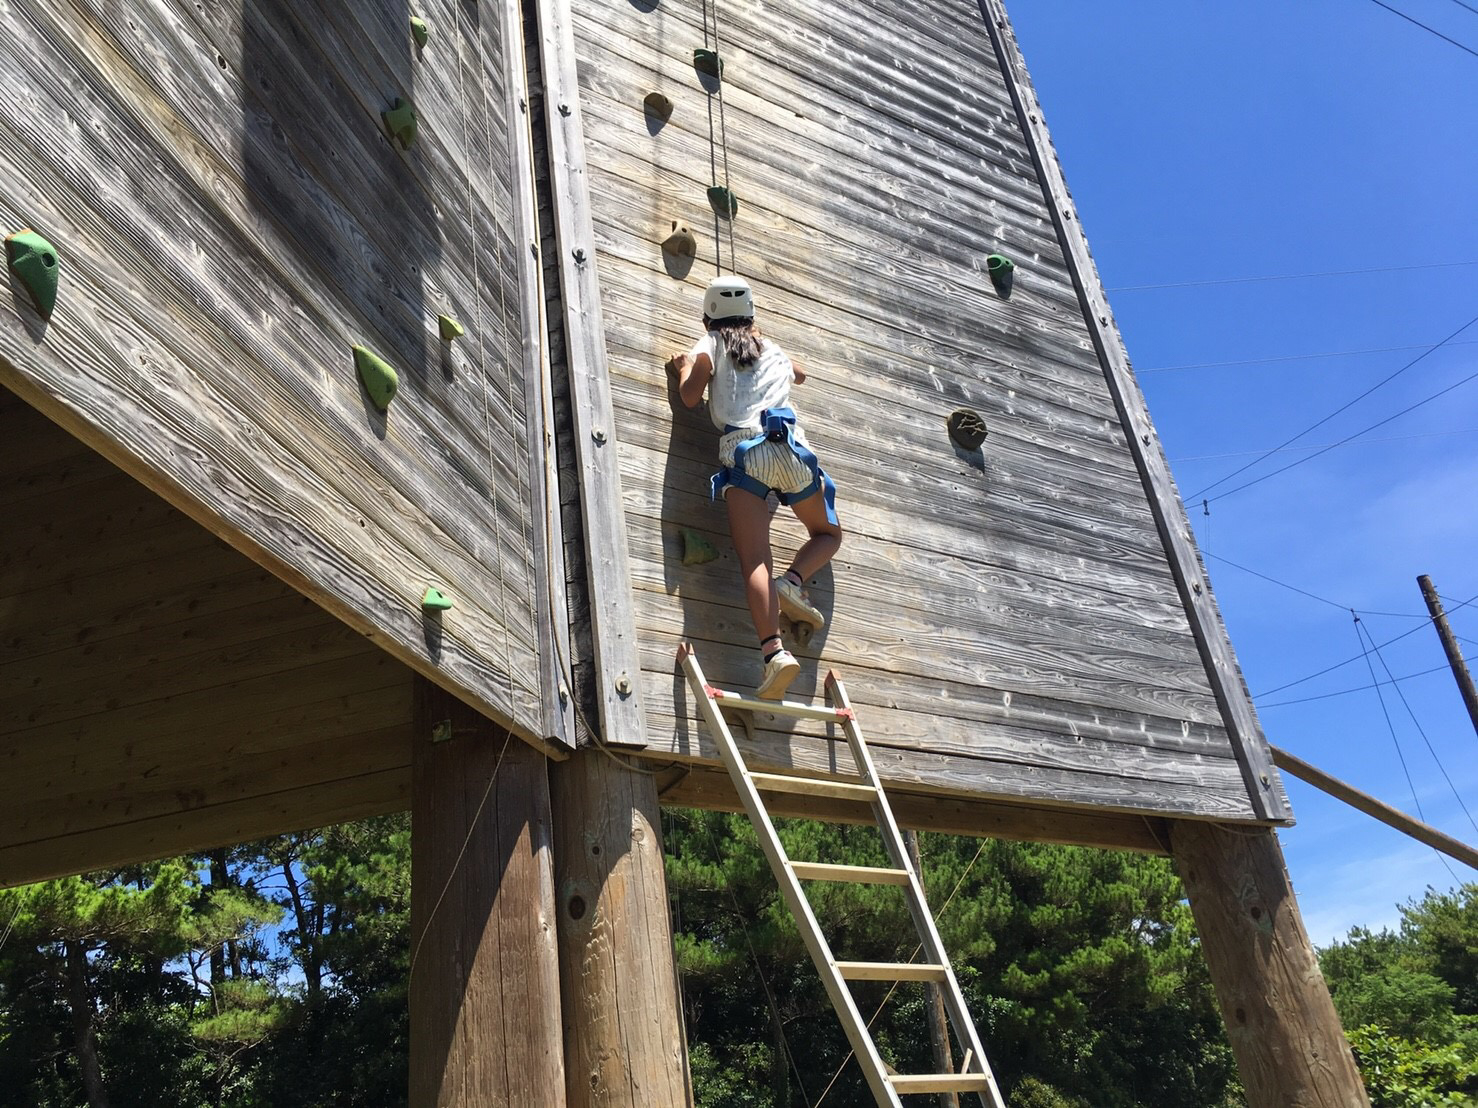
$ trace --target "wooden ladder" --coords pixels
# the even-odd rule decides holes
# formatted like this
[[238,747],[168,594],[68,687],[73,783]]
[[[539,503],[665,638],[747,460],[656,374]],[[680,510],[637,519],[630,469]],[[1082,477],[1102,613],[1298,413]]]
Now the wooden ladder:
[[[677,653],[703,717],[715,737],[723,759],[813,961],[879,1106],[902,1108],[901,1095],[941,1092],[976,1092],[988,1108],[1005,1108],[907,851],[839,676],[832,670],[826,680],[828,706],[755,699],[708,685],[692,645],[684,643]],[[966,1052],[961,1072],[909,1075],[888,1072],[846,982],[860,980],[924,981],[940,984],[951,1025]],[[924,963],[839,962],[833,955],[802,887],[802,880],[824,880],[901,886],[921,942]],[[894,867],[888,868],[792,861],[784,850],[762,797],[766,791],[858,800],[870,803]],[[755,712],[841,724],[857,768],[856,778],[813,778],[750,771],[725,720],[724,710]]]

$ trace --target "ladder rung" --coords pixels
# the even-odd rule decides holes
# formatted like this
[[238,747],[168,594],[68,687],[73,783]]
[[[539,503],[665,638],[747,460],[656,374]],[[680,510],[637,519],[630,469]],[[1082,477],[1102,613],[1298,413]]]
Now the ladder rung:
[[987,1092],[991,1084],[989,1077],[983,1074],[946,1074],[888,1075],[887,1080],[897,1092],[904,1093],[955,1092]]
[[867,980],[890,981],[927,981],[942,982],[946,980],[945,968],[942,964],[922,963],[846,962],[836,962],[836,967],[841,976],[847,981]]
[[853,717],[850,710],[783,700],[765,700],[707,686],[706,691],[719,707],[725,709],[765,712],[793,718],[837,722]]
[[886,885],[909,885],[909,873],[905,870],[877,867],[798,862],[792,862],[791,867],[797,878]]
[[872,800],[876,794],[875,788],[869,785],[764,773],[752,773],[750,777],[756,787],[767,791],[824,796],[847,799]]

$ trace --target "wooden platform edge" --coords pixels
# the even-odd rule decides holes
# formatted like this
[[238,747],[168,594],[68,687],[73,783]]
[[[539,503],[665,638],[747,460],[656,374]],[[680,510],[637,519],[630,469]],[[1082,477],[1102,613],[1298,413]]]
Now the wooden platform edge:
[[[890,787],[887,791],[890,804],[900,825],[915,830],[979,837],[1113,849],[1163,856],[1170,855],[1169,821],[1161,816],[1040,807],[1008,802],[906,792]],[[665,768],[657,778],[659,799],[664,806],[689,807],[731,812],[743,811],[739,798],[724,768],[686,764]],[[812,818],[871,826],[877,822],[870,804],[812,795],[767,794],[766,805],[772,815],[791,818]]]
[[1132,455],[1139,470],[1186,614],[1256,813],[1269,823],[1292,825],[1292,811],[1203,568],[1187,516],[1116,324],[1072,200],[1022,55],[1001,0],[977,0],[1035,164],[1080,302],[1088,331],[1100,361]]

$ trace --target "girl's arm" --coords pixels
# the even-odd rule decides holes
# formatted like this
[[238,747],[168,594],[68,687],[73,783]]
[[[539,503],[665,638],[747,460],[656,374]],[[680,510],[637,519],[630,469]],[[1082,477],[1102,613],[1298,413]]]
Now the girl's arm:
[[678,374],[678,387],[679,395],[685,405],[690,408],[696,407],[701,401],[705,390],[712,376],[713,366],[709,355],[705,352],[696,356],[686,353],[674,355],[669,363]]

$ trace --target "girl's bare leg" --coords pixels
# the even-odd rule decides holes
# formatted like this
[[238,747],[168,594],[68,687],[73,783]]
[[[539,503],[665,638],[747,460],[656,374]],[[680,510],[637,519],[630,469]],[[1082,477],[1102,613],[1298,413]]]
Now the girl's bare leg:
[[840,548],[843,533],[841,527],[828,521],[823,493],[819,492],[790,505],[797,518],[806,528],[811,538],[798,550],[790,568],[798,576],[803,584],[830,562]]
[[731,537],[739,562],[748,604],[757,634],[762,641],[779,635],[778,599],[772,579],[773,573],[770,537],[770,511],[767,501],[741,488],[731,487],[727,492],[726,501]]

